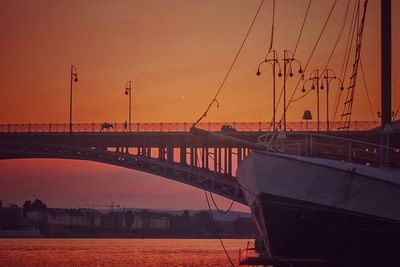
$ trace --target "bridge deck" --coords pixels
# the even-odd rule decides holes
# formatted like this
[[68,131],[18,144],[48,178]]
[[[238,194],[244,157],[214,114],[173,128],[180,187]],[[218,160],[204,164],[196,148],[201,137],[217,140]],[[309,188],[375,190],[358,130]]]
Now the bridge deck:
[[[125,123],[76,123],[72,124],[72,128],[73,132],[100,132],[104,131],[111,132],[126,132],[129,128],[133,132],[189,132],[193,123],[188,122],[174,123],[161,123],[132,123],[130,126]],[[69,132],[70,128],[70,125],[66,123],[27,123],[25,124],[0,124],[0,132]],[[202,122],[195,126],[198,128],[209,131],[220,131],[224,125],[229,125],[237,131],[254,132],[258,132],[270,130],[273,128],[270,122]],[[355,131],[366,131],[380,126],[379,122],[369,121],[352,121],[350,130]],[[304,120],[299,122],[287,122],[287,127],[288,131],[306,131],[306,124]],[[318,127],[317,122],[309,121],[307,124],[307,131],[317,131]],[[337,129],[339,126],[339,122],[330,122],[330,129]],[[323,130],[326,129],[327,123],[325,122],[320,122],[319,129]]]
[[[0,142],[30,142],[68,144],[73,144],[87,146],[97,146],[99,143],[105,146],[138,146],[144,144],[153,147],[158,147],[162,145],[169,144],[175,147],[187,146],[189,144],[193,144],[199,147],[223,147],[228,145],[214,139],[205,139],[193,138],[192,134],[188,132],[75,132],[71,135],[66,132],[0,132]],[[340,137],[345,137],[378,144],[380,141],[380,135],[378,132],[364,131],[352,131],[348,132],[336,131],[330,131],[329,135]],[[259,132],[249,131],[228,132],[229,135],[251,142],[257,142],[258,137],[268,132],[263,131]],[[392,146],[396,147],[400,147],[400,133],[397,132],[392,135]],[[304,132],[297,132],[300,134],[304,134]]]

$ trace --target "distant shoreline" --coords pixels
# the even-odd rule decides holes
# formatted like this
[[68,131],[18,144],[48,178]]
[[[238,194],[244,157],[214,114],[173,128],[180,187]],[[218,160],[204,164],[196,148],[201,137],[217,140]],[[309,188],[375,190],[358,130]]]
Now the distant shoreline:
[[[0,236],[0,240],[3,239],[169,239],[173,240],[178,239],[219,239],[219,237],[217,236],[176,236],[174,237],[168,236],[116,236]],[[222,239],[254,239],[254,236],[223,236]]]
[[86,232],[78,233],[44,233],[38,230],[0,230],[0,239],[3,238],[66,238],[70,239],[75,238],[79,239],[80,238],[98,239],[104,238],[127,239],[194,239],[215,239],[221,236],[225,239],[243,239],[254,238],[254,236],[250,234],[248,235],[226,234],[219,235],[217,234],[209,234],[177,235],[164,233],[111,233],[113,232],[95,233]]

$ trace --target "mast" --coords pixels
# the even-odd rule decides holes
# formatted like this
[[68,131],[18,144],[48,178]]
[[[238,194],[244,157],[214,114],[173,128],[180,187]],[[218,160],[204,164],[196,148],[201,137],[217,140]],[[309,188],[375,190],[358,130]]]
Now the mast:
[[392,72],[391,67],[391,0],[381,0],[381,126],[383,131],[386,124],[391,124],[391,76]]

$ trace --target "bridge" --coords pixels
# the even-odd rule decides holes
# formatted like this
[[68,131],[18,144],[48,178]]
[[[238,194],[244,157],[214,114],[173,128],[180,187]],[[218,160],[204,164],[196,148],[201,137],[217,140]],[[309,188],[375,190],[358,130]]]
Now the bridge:
[[[247,205],[242,190],[235,179],[236,168],[252,149],[257,149],[256,143],[259,136],[267,132],[269,123],[263,122],[233,122],[229,123],[201,123],[196,127],[213,132],[218,132],[222,131],[223,135],[213,139],[209,134],[194,134],[190,132],[191,123],[136,123],[131,125],[132,132],[127,131],[126,123],[109,123],[107,128],[102,127],[103,123],[86,123],[74,124],[71,132],[69,132],[69,124],[0,124],[0,159],[39,158],[52,158],[86,160],[115,165],[156,175],[203,189]],[[349,132],[329,132],[330,136],[348,136],[370,142],[379,143],[380,137],[380,132],[372,129],[379,126],[378,122],[359,122],[351,124],[356,128]],[[305,134],[306,126],[304,122],[288,123],[287,129],[291,130],[290,135],[296,144],[293,153],[298,154],[306,153],[303,148],[304,144],[303,138],[296,136]],[[399,133],[395,132],[391,138],[393,146],[400,147]],[[310,123],[307,128],[307,132],[316,132],[316,123]],[[353,155],[357,149],[354,144],[349,148]]]

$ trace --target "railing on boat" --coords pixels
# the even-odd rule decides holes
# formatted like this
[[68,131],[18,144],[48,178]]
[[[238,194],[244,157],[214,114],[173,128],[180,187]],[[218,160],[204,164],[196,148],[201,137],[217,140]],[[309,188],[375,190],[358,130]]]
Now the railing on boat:
[[291,132],[282,133],[278,133],[272,134],[267,134],[259,137],[259,144],[263,144],[269,151],[271,151],[300,156],[323,158],[332,159],[362,164],[370,166],[400,168],[400,149],[392,147],[379,145],[358,140],[339,137],[322,134],[312,133],[289,133]]
[[247,244],[245,249],[239,249],[239,266],[240,264],[240,263],[245,261],[251,257],[258,255],[258,251],[256,254],[256,247],[255,242],[247,241]]

